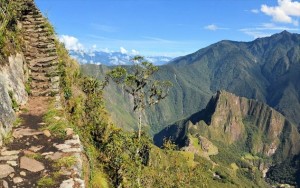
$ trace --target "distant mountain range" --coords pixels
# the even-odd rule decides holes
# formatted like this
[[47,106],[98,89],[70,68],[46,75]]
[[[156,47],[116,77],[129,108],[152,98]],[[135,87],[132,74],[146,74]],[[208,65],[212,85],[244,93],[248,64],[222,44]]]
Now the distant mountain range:
[[[156,133],[166,126],[180,119],[185,118],[197,112],[205,107],[213,94],[220,90],[226,90],[236,95],[260,101],[267,104],[283,114],[289,120],[296,125],[300,125],[300,35],[284,31],[269,37],[259,38],[250,42],[239,42],[224,40],[209,46],[189,55],[177,58],[166,65],[161,66],[159,72],[155,75],[157,79],[170,80],[174,86],[170,91],[170,95],[157,106],[147,111],[147,123],[152,134]],[[107,107],[111,110],[113,118],[126,117],[122,119],[122,127],[133,127],[134,117],[130,112],[131,110],[128,104],[129,99],[121,92],[116,90],[112,86],[108,92],[107,101]],[[98,74],[108,68],[96,66],[83,66],[85,72],[92,75]]]
[[[80,64],[93,64],[110,66],[119,65],[132,65],[131,59],[132,59],[134,55],[125,53],[118,52],[114,52],[94,51],[87,52],[83,51],[78,51],[70,50],[69,52],[71,56],[77,60]],[[162,65],[166,64],[174,58],[163,56],[146,56],[145,58],[149,61],[156,65]]]

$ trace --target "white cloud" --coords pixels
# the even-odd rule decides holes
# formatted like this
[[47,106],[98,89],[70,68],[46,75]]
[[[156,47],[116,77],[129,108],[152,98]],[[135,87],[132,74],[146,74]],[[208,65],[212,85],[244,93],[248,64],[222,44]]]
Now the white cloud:
[[211,30],[211,31],[222,30],[226,30],[229,28],[225,28],[219,27],[218,26],[214,24],[212,24],[205,26],[204,29]]
[[274,6],[274,7],[263,4],[261,7],[261,11],[267,15],[272,17],[273,22],[287,23],[292,24],[296,26],[300,25],[299,24],[296,18],[299,18],[300,16],[300,2],[296,1],[288,0],[278,0],[278,6]]
[[292,31],[299,31],[299,29],[295,27],[292,27],[280,26],[273,23],[263,23],[263,24],[256,26],[258,27],[246,28],[240,29],[240,31],[248,35],[253,37],[254,38],[259,38],[269,36],[275,33],[276,32],[285,30]]
[[89,56],[94,57],[95,57],[95,55],[94,51],[90,51],[88,54]]
[[80,43],[78,39],[72,36],[66,35],[63,35],[59,36],[59,41],[65,44],[66,49],[71,50],[78,51],[82,51],[84,50],[84,46]]
[[109,48],[105,48],[100,50],[100,51],[108,53],[114,52],[108,49]]
[[214,31],[218,29],[218,27],[216,25],[212,24],[210,25],[208,25],[203,28]]
[[120,52],[123,54],[127,54],[128,52],[124,47],[120,47]]
[[272,35],[271,33],[260,31],[250,29],[247,29],[243,30],[244,33],[248,35],[253,37],[254,39],[259,38],[270,36]]
[[257,9],[252,9],[251,12],[257,14],[259,13],[259,10]]
[[137,50],[133,49],[131,51],[132,56],[133,55],[138,55],[139,53]]

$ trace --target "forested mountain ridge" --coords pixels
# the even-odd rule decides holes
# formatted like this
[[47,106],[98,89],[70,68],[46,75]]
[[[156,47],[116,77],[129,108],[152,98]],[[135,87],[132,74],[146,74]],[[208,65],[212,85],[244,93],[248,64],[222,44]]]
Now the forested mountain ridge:
[[[286,31],[268,37],[257,39],[251,42],[244,42],[222,41],[205,48],[185,57],[179,58],[166,67],[174,71],[178,78],[178,74],[190,75],[191,78],[185,78],[181,80],[195,80],[195,82],[190,81],[190,83],[203,91],[215,93],[217,90],[224,89],[238,95],[259,100],[268,104],[281,112],[291,120],[297,123],[300,111],[299,104],[299,83],[296,81],[299,80],[300,55],[299,51],[300,47],[300,34],[292,34]],[[198,87],[202,83],[205,87]]]
[[239,168],[244,168],[238,161],[243,161],[257,167],[267,178],[268,180],[292,184],[299,183],[297,179],[300,167],[297,163],[300,149],[299,143],[300,141],[300,134],[295,125],[288,120],[281,114],[272,108],[265,104],[256,100],[247,99],[243,97],[239,97],[225,91],[219,91],[210,100],[205,109],[198,112],[185,119],[179,121],[167,127],[153,137],[156,145],[161,146],[168,140],[174,143],[183,150],[195,152],[197,154],[212,159],[215,163],[231,164],[236,163]]
[[[284,31],[269,37],[259,38],[250,42],[237,42],[224,40],[209,46],[189,55],[177,58],[167,65],[161,66],[159,72],[155,75],[157,79],[165,80],[169,80],[173,83],[173,87],[168,98],[154,108],[147,111],[148,117],[147,122],[150,132],[156,133],[164,127],[180,119],[187,117],[205,107],[211,96],[219,90],[223,89],[237,95],[257,100],[266,103],[286,116],[289,120],[298,125],[300,122],[300,105],[299,101],[300,91],[300,84],[298,81],[300,77],[300,35]],[[119,109],[112,112],[112,116],[118,121],[118,117],[127,117],[122,122],[122,127],[132,127],[132,122],[134,119],[134,114],[130,114],[127,109],[129,99],[114,88],[107,89],[111,96],[107,100],[107,105],[108,109]],[[104,66],[90,65],[82,65],[82,70],[88,74],[103,78],[106,69]]]

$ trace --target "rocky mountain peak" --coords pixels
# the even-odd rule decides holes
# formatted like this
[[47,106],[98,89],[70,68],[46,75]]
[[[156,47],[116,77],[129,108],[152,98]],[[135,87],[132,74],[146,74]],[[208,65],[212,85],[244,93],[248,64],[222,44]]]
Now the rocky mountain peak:
[[284,157],[296,155],[300,152],[300,148],[297,143],[300,141],[300,135],[295,125],[290,122],[281,114],[264,103],[242,97],[239,97],[231,93],[224,91],[218,91],[211,99],[205,109],[192,115],[189,118],[179,121],[163,130],[154,137],[155,142],[160,146],[162,138],[169,138],[182,147],[188,143],[189,135],[200,135],[207,138],[212,141],[221,142],[229,145],[233,144],[238,145],[242,145],[250,153],[263,155],[267,157],[273,157],[277,156]]

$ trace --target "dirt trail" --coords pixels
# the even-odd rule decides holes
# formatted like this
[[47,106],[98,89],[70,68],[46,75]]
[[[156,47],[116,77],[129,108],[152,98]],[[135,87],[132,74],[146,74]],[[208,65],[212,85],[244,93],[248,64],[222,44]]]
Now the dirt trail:
[[[48,108],[48,106],[50,98],[48,97],[30,97],[27,104],[23,107],[25,110],[23,113],[19,114],[19,116],[24,122],[24,126],[27,127],[35,129],[39,128],[39,123],[42,123],[44,114],[45,114]],[[29,111],[26,112],[26,111],[27,110]]]
[[[1,148],[0,153],[0,178],[2,181],[0,187],[11,188],[13,187],[18,188],[49,187],[59,187],[63,188],[72,187],[84,187],[83,183],[80,179],[82,165],[80,159],[80,154],[82,150],[79,138],[77,135],[73,135],[72,131],[64,138],[58,138],[53,136],[48,130],[42,131],[42,127],[46,125],[43,121],[43,117],[47,110],[50,97],[30,97],[27,105],[22,108],[22,112],[18,116],[23,121],[21,125],[12,130],[13,141],[5,147]],[[59,121],[60,117],[53,117]]]

